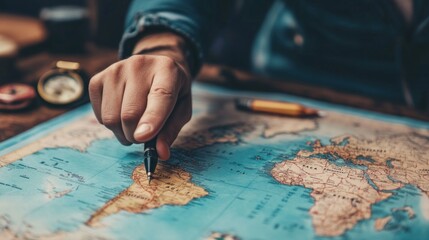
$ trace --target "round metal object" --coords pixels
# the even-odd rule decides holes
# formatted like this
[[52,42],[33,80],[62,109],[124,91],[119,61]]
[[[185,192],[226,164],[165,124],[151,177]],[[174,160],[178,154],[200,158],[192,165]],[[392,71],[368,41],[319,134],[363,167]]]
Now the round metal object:
[[45,101],[51,104],[56,105],[67,105],[75,102],[79,100],[83,97],[85,89],[84,82],[81,76],[75,72],[71,70],[67,69],[53,69],[42,75],[38,83],[37,90],[41,98]]

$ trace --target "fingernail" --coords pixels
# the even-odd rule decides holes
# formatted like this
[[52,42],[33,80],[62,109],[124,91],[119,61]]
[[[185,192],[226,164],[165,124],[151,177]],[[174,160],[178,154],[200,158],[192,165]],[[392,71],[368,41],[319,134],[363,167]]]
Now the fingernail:
[[140,124],[142,125],[138,126],[134,134],[134,137],[137,138],[141,138],[148,134],[151,130],[151,126],[148,124]]

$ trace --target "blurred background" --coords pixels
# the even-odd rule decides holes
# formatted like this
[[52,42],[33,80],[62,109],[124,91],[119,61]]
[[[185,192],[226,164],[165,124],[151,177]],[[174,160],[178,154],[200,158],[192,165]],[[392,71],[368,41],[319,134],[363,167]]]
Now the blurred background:
[[[78,26],[85,29],[79,29],[87,32],[86,40],[90,40],[101,46],[116,48],[119,42],[123,29],[123,24],[126,12],[130,1],[128,0],[39,0],[18,0],[14,1],[6,0],[0,0],[0,15],[3,15],[2,22],[0,22],[0,34],[6,35],[4,28],[13,28],[18,32],[13,34],[24,33],[23,29],[14,28],[13,24],[7,26],[4,22],[5,14],[9,16],[25,16],[43,22],[43,20],[60,21],[66,21],[65,19],[61,19],[73,14],[69,9],[59,13],[61,7],[72,7],[76,14],[76,8],[83,12],[77,17],[75,13],[74,19],[69,19],[70,21],[87,20],[86,24]],[[49,16],[43,16],[43,13],[51,11]],[[57,25],[59,28],[68,26]],[[55,11],[60,14],[55,15]],[[49,19],[41,19],[46,17]],[[32,31],[38,31],[34,29]],[[40,39],[39,41],[44,41]]]
[[[0,141],[14,135],[88,101],[87,93],[72,104],[64,105],[49,104],[39,98],[41,94],[38,85],[44,84],[49,80],[57,84],[59,88],[66,89],[63,84],[71,79],[65,78],[44,78],[47,72],[52,71],[58,61],[66,61],[78,63],[80,67],[79,71],[84,81],[84,86],[70,85],[76,88],[82,88],[86,91],[89,78],[118,60],[118,46],[124,30],[124,24],[128,7],[132,0],[0,0]],[[293,81],[276,81],[279,79],[269,79],[246,72],[250,67],[251,46],[268,10],[273,5],[273,0],[255,0],[251,1],[239,0],[218,0],[225,10],[219,13],[223,16],[222,27],[213,32],[214,39],[206,48],[206,56],[205,63],[197,79],[204,82],[219,84],[237,89],[272,91],[287,93],[338,103],[423,119],[427,119],[427,115],[423,115],[407,108],[355,95],[335,92],[330,88],[313,87]],[[52,88],[53,85],[46,84],[46,88]],[[62,91],[54,90],[55,94]]]
[[[5,124],[9,121],[8,128],[13,129],[11,134],[21,131],[21,126],[31,123],[32,125],[62,113],[68,109],[75,107],[88,101],[87,88],[90,77],[113,63],[117,60],[117,49],[123,32],[125,15],[130,1],[124,0],[0,0],[0,115],[4,118],[1,123]],[[44,101],[43,96],[49,90],[60,97],[71,87],[83,92],[76,101],[70,96],[70,104],[56,104]],[[65,66],[72,66],[77,69],[67,69],[79,75],[83,82],[81,85],[76,85],[80,81],[58,71],[46,79],[46,74],[58,68],[58,61],[68,61]],[[0,136],[4,138],[10,135],[3,132]],[[52,80],[51,85],[45,83]],[[10,124],[18,126],[14,128]]]
[[[24,30],[23,26],[16,28],[17,24],[5,24],[14,16],[26,17],[42,22],[46,32],[36,39],[28,40],[32,43],[24,44],[22,51],[25,52],[31,50],[26,48],[34,47],[44,41],[44,49],[50,49],[56,51],[66,51],[74,53],[80,50],[78,46],[60,47],[53,45],[57,43],[66,44],[73,41],[76,46],[83,41],[89,41],[100,47],[117,48],[123,32],[126,13],[131,0],[17,0],[13,1],[7,0],[0,0],[0,35],[12,38],[23,38],[24,33],[37,35],[37,32],[42,30],[28,27]],[[226,17],[224,27],[215,35],[217,36],[207,50],[207,60],[212,63],[221,62],[226,65],[247,70],[250,63],[250,49],[252,41],[264,18],[266,12],[260,9],[268,9],[272,4],[272,0],[260,0],[245,4],[240,0],[225,1],[225,13],[221,13]],[[73,35],[67,32],[66,27],[72,28]]]
[[[88,101],[87,93],[78,99],[69,104],[57,104],[43,100],[41,96],[46,93],[44,89],[51,89],[53,93],[58,95],[65,94],[65,90],[73,88],[86,90],[90,77],[104,69],[111,64],[118,60],[118,46],[124,30],[125,19],[131,0],[0,0],[0,141],[14,135]],[[266,14],[261,8],[266,10],[272,5],[272,0],[257,0],[244,4],[244,0],[218,0],[223,7],[224,11],[218,14],[222,16],[222,27],[213,32],[214,39],[206,48],[206,62],[216,63],[240,69],[247,69],[250,64],[250,48],[253,40]],[[79,68],[77,72],[84,80],[84,86],[78,85],[64,74],[56,74],[61,77],[44,77],[58,67],[58,61],[69,61],[73,64],[78,63]],[[221,68],[212,68],[205,66],[207,79],[223,79]]]
[[[83,88],[86,89],[90,77],[118,60],[118,47],[124,31],[124,23],[131,0],[0,0],[0,111],[9,111],[34,110],[47,105],[42,101],[37,101],[37,96],[43,95],[38,85],[45,84],[44,76],[56,66],[56,61],[68,61],[78,63],[84,82]],[[243,4],[244,0],[218,0],[222,10],[219,13],[219,26],[216,30],[210,29],[213,39],[205,48],[206,63],[219,64],[239,69],[249,69],[252,42],[264,18],[268,8],[272,5],[272,0],[257,0]],[[55,84],[61,88],[54,91],[64,90],[65,78],[61,81],[54,79]],[[83,97],[75,106],[88,101],[88,97]]]

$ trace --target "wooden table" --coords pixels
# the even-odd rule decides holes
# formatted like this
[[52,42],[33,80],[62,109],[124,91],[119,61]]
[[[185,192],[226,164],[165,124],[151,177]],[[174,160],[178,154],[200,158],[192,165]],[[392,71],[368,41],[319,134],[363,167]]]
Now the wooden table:
[[[214,65],[205,65],[197,79],[199,81],[217,84],[236,89],[282,92],[316,99],[331,102],[392,114],[411,117],[429,122],[429,114],[425,112],[419,112],[404,106],[399,106],[388,102],[384,102],[356,95],[347,94],[326,88],[304,85],[297,82],[264,78],[225,67]],[[29,56],[18,61],[18,66],[22,76],[20,81],[30,83],[34,83],[44,71],[50,68],[55,61],[60,60],[67,60],[80,62],[83,68],[92,76],[117,60],[117,53],[115,50],[101,49],[91,46],[86,54],[76,55],[55,55],[44,52]],[[36,125],[70,110],[69,109],[54,108],[39,104],[35,108],[19,112],[0,112],[0,142],[20,133]]]
[[390,102],[354,94],[337,91],[326,87],[306,85],[290,79],[276,79],[263,77],[223,66],[213,65],[205,65],[198,78],[199,81],[210,83],[217,84],[235,89],[272,92],[286,93],[338,104],[350,106],[383,113],[413,118],[425,121],[429,121],[429,112],[422,111],[418,111],[412,108],[402,105],[395,104]]
[[[18,60],[17,64],[21,77],[17,81],[34,84],[38,79],[46,70],[51,69],[54,63],[59,60],[66,60],[79,62],[84,70],[88,72],[91,76],[100,71],[117,60],[117,51],[109,49],[100,49],[89,45],[87,53],[76,55],[57,55],[44,52],[37,53]],[[29,109],[17,112],[0,112],[0,142],[18,134],[40,123],[50,119],[70,110],[70,108],[55,108],[46,106],[42,104],[39,104],[34,107]]]

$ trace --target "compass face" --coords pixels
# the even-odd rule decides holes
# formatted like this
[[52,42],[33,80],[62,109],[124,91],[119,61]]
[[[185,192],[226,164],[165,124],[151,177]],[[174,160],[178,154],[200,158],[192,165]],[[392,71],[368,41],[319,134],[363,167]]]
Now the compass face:
[[42,98],[46,101],[53,104],[63,105],[71,103],[81,98],[84,91],[84,87],[82,79],[78,75],[65,72],[61,73],[52,74],[48,75],[40,80],[38,88],[39,93]]

